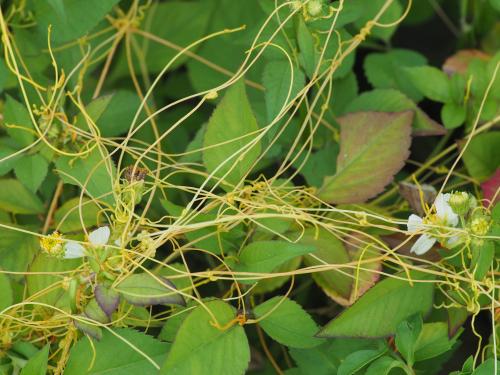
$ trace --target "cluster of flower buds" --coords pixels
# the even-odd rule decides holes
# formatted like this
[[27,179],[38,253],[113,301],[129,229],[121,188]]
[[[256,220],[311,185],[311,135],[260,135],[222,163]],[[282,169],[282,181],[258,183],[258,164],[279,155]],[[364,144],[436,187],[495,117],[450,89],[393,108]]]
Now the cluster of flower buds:
[[306,20],[321,18],[328,18],[332,13],[332,7],[328,6],[326,0],[295,0],[290,3],[292,11],[297,11],[302,10],[303,15]]

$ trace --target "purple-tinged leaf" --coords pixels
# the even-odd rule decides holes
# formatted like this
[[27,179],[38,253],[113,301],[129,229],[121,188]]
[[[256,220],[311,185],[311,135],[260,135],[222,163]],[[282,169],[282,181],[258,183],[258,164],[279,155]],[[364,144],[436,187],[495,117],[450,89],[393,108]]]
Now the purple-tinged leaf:
[[77,328],[85,334],[99,341],[102,337],[102,331],[100,327],[93,324],[87,322],[82,320],[87,318],[84,314],[77,316],[81,319],[74,319],[74,323]]
[[134,305],[140,306],[164,304],[172,304],[185,306],[185,302],[183,297],[177,290],[173,283],[164,278],[146,273],[139,274],[134,274],[128,277],[119,283],[116,289],[121,296],[130,303]]
[[421,203],[425,203],[431,206],[436,197],[437,193],[436,189],[433,186],[424,184],[420,185],[420,187],[412,183],[404,182],[399,182],[399,188],[400,194],[407,200],[411,207],[418,215],[423,216],[425,215],[425,210]]
[[120,299],[119,293],[114,290],[108,288],[102,284],[98,284],[96,287],[94,292],[96,301],[102,310],[109,316],[111,316],[113,312],[117,309]]
[[84,313],[87,317],[95,321],[102,323],[108,323],[110,320],[109,316],[105,313],[98,303],[95,298],[91,300],[90,301],[85,308]]
[[413,112],[406,111],[398,113],[362,112],[349,114],[338,119],[341,127],[340,152],[337,161],[337,171],[335,175],[326,177],[318,193],[318,197],[326,202],[338,204],[345,203],[361,203],[375,196],[383,191],[385,186],[391,182],[394,176],[404,165],[405,161],[409,155],[409,149],[411,141],[411,125],[413,118]]

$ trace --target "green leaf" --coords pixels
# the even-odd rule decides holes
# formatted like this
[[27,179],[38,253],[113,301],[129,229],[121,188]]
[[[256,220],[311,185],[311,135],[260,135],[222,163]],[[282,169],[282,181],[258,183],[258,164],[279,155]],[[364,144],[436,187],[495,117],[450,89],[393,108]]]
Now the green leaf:
[[385,349],[379,350],[361,350],[348,355],[344,360],[339,367],[337,374],[340,375],[352,375],[356,373],[363,368],[384,354],[388,350],[384,348]]
[[498,151],[500,148],[500,131],[494,131],[492,132],[484,133],[474,136],[467,148],[463,156],[463,160],[466,167],[471,176],[481,182],[487,180],[492,175],[493,175],[500,164],[500,154]]
[[492,357],[481,364],[481,365],[476,368],[472,374],[473,375],[490,375],[494,374],[495,370],[495,368],[497,369],[497,373],[498,375],[498,370],[500,367],[500,361],[498,361],[495,365],[495,361]]
[[305,155],[301,153],[301,157],[297,158],[293,165],[295,168],[300,169],[301,174],[303,175],[309,185],[320,187],[325,177],[336,173],[336,167],[335,163],[325,163],[324,160],[333,160],[337,159],[339,152],[339,145],[335,143],[325,147],[309,155],[305,163],[304,164]]
[[457,104],[453,102],[449,102],[444,104],[441,111],[441,116],[444,126],[448,129],[453,129],[463,124],[466,118],[466,109],[464,105]]
[[46,345],[32,357],[29,360],[23,368],[20,375],[46,375],[47,371],[48,358],[50,345]]
[[487,274],[490,270],[495,256],[495,246],[493,240],[484,240],[481,246],[472,245],[472,256],[470,268],[476,280],[482,281]]
[[309,348],[321,344],[322,340],[314,337],[317,331],[317,325],[308,313],[304,311],[300,305],[293,301],[283,296],[276,296],[255,307],[253,312],[257,318],[265,317],[258,323],[267,334],[276,341],[286,346],[300,348]]
[[397,326],[395,340],[396,346],[398,350],[405,359],[410,367],[414,362],[414,356],[415,346],[418,339],[422,330],[423,323],[422,318],[419,314],[417,314],[402,322]]
[[66,368],[64,372],[65,375],[96,375],[100,374],[113,375],[131,374],[152,375],[158,373],[158,369],[149,360],[153,360],[158,368],[164,359],[166,354],[170,348],[170,344],[157,340],[150,336],[131,329],[119,328],[112,331],[104,330],[101,340],[91,342],[87,337],[83,337],[72,347]]
[[28,111],[24,105],[8,95],[7,96],[3,112],[4,118],[4,123],[6,128],[7,134],[11,137],[22,147],[29,146],[34,140],[34,129],[32,121]]
[[66,183],[79,186],[93,199],[101,200],[110,204],[114,204],[113,189],[113,180],[116,173],[116,169],[112,160],[110,160],[109,155],[105,149],[95,148],[88,154],[83,157],[76,158],[67,156],[60,156],[56,161],[56,167],[60,174],[61,179]]
[[0,268],[11,271],[20,272],[26,271],[28,265],[32,260],[36,251],[37,251],[39,247],[38,242],[36,237],[20,231],[15,230],[16,226],[14,229],[10,229],[0,228]]
[[411,125],[413,117],[412,112],[391,113],[371,112],[358,112],[360,113],[349,114],[338,119],[341,126],[340,152],[337,161],[337,173],[333,176],[326,177],[317,194],[319,198],[331,203],[357,203],[362,202],[380,193],[393,177],[404,165],[405,161],[409,154],[409,148],[411,141]]
[[[372,20],[384,6],[386,4],[384,0],[372,0],[368,2],[361,0],[351,0],[354,4],[359,6],[362,10],[360,18],[356,20],[355,25],[359,28],[365,27],[366,23]],[[378,22],[382,24],[388,24],[392,23],[400,18],[403,12],[402,4],[398,1],[393,1],[381,16]],[[370,35],[388,42],[396,30],[397,25],[382,28],[374,26],[371,30]]]
[[416,89],[403,70],[404,67],[420,66],[424,65],[428,62],[425,57],[415,51],[402,49],[394,49],[386,53],[372,53],[367,56],[364,61],[364,70],[368,80],[373,87],[383,89],[397,89],[413,100],[418,101],[422,99],[422,95]]
[[159,276],[156,277],[147,273],[143,273],[139,274],[133,274],[122,280],[115,288],[118,293],[130,303],[138,306],[164,304],[170,304],[185,305],[185,302],[182,296],[177,291],[174,285],[168,280]]
[[[260,140],[249,147],[250,143],[254,142],[257,135],[258,126],[245,92],[245,87],[241,81],[231,86],[213,113],[209,121],[205,135],[204,142],[205,150],[203,154],[203,161],[208,171],[218,178],[223,178],[228,184],[237,185],[246,175],[259,155],[261,149]],[[223,184],[223,188],[231,190],[227,185]]]
[[410,99],[400,92],[392,89],[375,89],[375,90],[364,92],[344,107],[344,113],[349,113],[353,112],[366,111],[400,112],[408,110],[414,111],[415,115],[412,125],[413,129],[413,134],[417,136],[432,135],[441,135],[446,133],[446,130],[439,124],[433,120]]
[[[317,249],[313,254],[304,256],[304,261],[307,266],[318,266],[325,263],[320,262],[322,261],[331,264],[345,264],[351,261],[348,253],[343,244],[337,237],[322,227],[317,231],[314,229],[307,229],[302,238],[301,243],[315,247]],[[347,306],[351,294],[353,281],[351,274],[353,273],[348,269],[340,271],[334,270],[330,270],[322,272],[316,272],[312,274],[314,280],[324,291],[329,297],[342,304]]]
[[[181,50],[204,36],[209,22],[213,16],[213,1],[184,1],[172,1],[156,3],[151,7],[148,22],[143,24],[141,29],[155,36],[155,40],[148,40],[148,44],[144,43],[147,39],[139,39],[144,52],[142,63],[146,66],[149,74],[159,73]],[[119,57],[115,70],[112,74],[113,78],[129,76],[129,68],[127,62],[125,49]],[[186,61],[189,57],[185,52],[170,66],[169,70],[175,69]],[[141,74],[141,66],[136,61],[133,66],[137,74]],[[188,50],[195,53],[200,45]],[[164,45],[156,40],[164,40],[168,43]]]
[[[128,131],[134,118],[136,112],[140,105],[140,101],[136,93],[129,91],[119,90],[112,95],[104,96],[95,100],[88,105],[87,111],[93,110],[95,116],[91,116],[97,125],[101,132],[101,136],[106,137],[116,137]],[[143,118],[139,117],[139,121]]]
[[0,182],[1,189],[0,190],[0,209],[17,214],[34,214],[43,213],[45,209],[42,202],[35,194],[28,190],[25,186],[15,179],[2,179]]
[[426,97],[434,101],[446,103],[451,101],[451,93],[450,82],[445,73],[434,67],[428,66],[420,66],[418,67],[410,67],[404,69],[415,87]]
[[[62,288],[60,275],[68,274],[64,271],[70,271],[75,269],[81,265],[81,259],[59,259],[48,256],[40,252],[35,258],[28,268],[29,273],[26,278],[27,295],[32,297],[32,300],[52,306],[68,309],[70,305],[69,294]],[[51,314],[55,312],[51,309],[47,309]]]
[[[179,330],[166,360],[161,368],[160,374],[177,375],[206,374],[235,375],[244,374],[250,359],[250,349],[243,328],[236,323],[229,327],[224,327],[235,318],[235,310],[229,305],[219,300],[206,303],[204,307],[200,306],[195,309],[186,317]],[[214,317],[221,328],[214,327]],[[207,308],[211,313],[209,315]]]
[[13,293],[9,277],[5,274],[1,272],[3,271],[0,268],[0,312],[12,305],[14,300],[13,297]]
[[[314,247],[309,245],[304,245],[281,241],[257,241],[249,244],[241,250],[238,263],[234,269],[238,272],[263,273],[272,272],[276,267],[294,258],[314,251]],[[242,280],[238,282],[245,283],[251,283],[256,280]]]
[[407,371],[405,365],[400,361],[388,356],[383,356],[374,361],[367,369],[365,375],[387,375],[391,374],[393,375],[397,374],[391,371],[398,368],[403,370],[398,373],[398,374],[405,373],[411,375],[412,372]]
[[[431,309],[433,300],[433,284],[424,281],[420,282],[414,280],[427,280],[427,275],[415,271],[411,276],[414,281],[412,287],[408,281],[390,277],[383,280],[377,284],[367,292],[355,303],[326,325],[317,336],[324,337],[381,337],[395,333],[398,324],[410,316],[419,312],[424,314]],[[405,277],[405,274],[400,274],[399,277]]]
[[43,157],[38,154],[23,156],[18,162],[17,160],[14,170],[16,176],[31,192],[36,192],[47,175],[49,163]]
[[76,0],[52,0],[50,1],[37,1],[33,2],[35,13],[39,31],[42,35],[47,35],[47,30],[50,24],[52,27],[52,31],[51,35],[57,45],[80,37],[87,33],[97,25],[119,0],[88,0],[84,1]]
[[[75,232],[80,231],[84,228],[95,226],[98,224],[98,218],[100,210],[99,206],[89,199],[85,198],[80,201],[80,197],[77,197],[66,201],[62,206],[58,208],[54,215],[56,225],[59,231],[64,232]],[[81,217],[80,214],[80,209],[81,211]]]
[[[13,157],[11,157],[16,151],[15,149],[10,147],[2,143],[0,145],[0,176],[3,176],[12,170],[17,163],[18,159],[22,157],[21,155],[17,155]],[[7,138],[0,138],[1,141]]]
[[436,357],[450,350],[456,342],[457,334],[454,338],[450,339],[448,335],[448,324],[444,322],[437,322],[433,323],[428,323],[423,325],[423,328],[415,347],[415,361],[422,361]]
[[328,340],[321,345],[313,348],[303,349],[291,348],[289,351],[292,357],[297,364],[303,374],[328,375],[337,374],[337,369],[347,356],[354,352],[362,350],[374,350],[379,351],[386,347],[386,345],[383,340],[357,339],[343,338],[341,339],[334,339]]
[[303,89],[305,82],[305,76],[298,68],[292,65],[293,73],[288,61],[279,60],[269,62],[264,69],[262,82],[266,90],[265,93],[265,99],[267,111],[267,116],[268,122],[271,122],[280,112],[284,106],[288,105],[295,96]]

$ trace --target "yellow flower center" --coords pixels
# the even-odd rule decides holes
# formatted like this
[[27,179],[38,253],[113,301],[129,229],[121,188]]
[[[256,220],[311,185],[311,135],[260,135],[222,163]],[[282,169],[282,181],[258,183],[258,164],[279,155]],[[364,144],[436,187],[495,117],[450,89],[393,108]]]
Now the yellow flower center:
[[56,231],[51,234],[51,235],[40,238],[40,246],[42,250],[46,253],[51,256],[63,256],[64,252],[62,244],[63,243],[62,236],[63,235]]

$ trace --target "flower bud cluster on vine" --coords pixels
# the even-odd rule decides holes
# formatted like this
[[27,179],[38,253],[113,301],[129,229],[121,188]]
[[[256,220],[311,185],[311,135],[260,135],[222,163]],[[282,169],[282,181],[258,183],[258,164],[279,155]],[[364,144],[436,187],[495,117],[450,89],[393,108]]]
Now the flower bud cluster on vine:
[[424,217],[420,217],[414,214],[409,215],[407,226],[407,230],[411,233],[419,233],[420,235],[416,242],[412,246],[411,251],[417,255],[422,255],[431,249],[437,241],[444,248],[451,249],[457,246],[466,244],[481,245],[483,240],[480,238],[486,235],[490,230],[492,221],[489,212],[483,206],[478,206],[477,201],[474,196],[467,192],[453,192],[455,193],[439,194],[433,204]]

